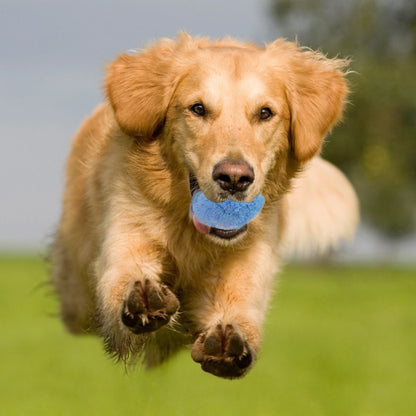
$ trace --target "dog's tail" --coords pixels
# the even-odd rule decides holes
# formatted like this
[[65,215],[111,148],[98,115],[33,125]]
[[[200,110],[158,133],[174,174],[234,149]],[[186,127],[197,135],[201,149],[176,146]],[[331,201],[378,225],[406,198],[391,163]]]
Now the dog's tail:
[[293,180],[292,190],[288,193],[285,199],[287,219],[281,247],[283,257],[294,255],[306,256],[313,254],[322,254],[330,250],[337,248],[342,241],[350,241],[353,237],[359,222],[359,202],[353,187],[343,173],[333,165],[318,156],[312,160],[301,174]]

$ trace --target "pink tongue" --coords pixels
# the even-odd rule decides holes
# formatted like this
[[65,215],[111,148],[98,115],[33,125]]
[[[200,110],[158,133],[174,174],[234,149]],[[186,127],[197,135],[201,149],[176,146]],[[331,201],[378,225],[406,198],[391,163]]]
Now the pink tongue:
[[199,222],[194,215],[192,217],[193,223],[197,231],[203,234],[206,234],[210,232],[210,227],[206,225]]

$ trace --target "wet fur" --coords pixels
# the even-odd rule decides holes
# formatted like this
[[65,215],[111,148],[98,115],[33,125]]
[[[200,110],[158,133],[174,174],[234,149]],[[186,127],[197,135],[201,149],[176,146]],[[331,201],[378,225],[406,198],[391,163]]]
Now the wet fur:
[[[291,42],[279,40],[263,48],[229,39],[214,42],[181,34],[176,41],[165,39],[136,54],[119,56],[108,68],[105,86],[108,99],[85,121],[74,139],[68,161],[62,215],[52,251],[52,277],[61,301],[61,315],[68,329],[74,333],[94,332],[104,338],[107,350],[118,358],[133,359],[142,353],[148,366],[159,364],[184,345],[193,343],[192,356],[206,371],[228,378],[241,377],[252,367],[261,344],[261,329],[274,278],[279,269],[281,254],[311,239],[322,249],[353,233],[358,218],[356,197],[347,180],[332,166],[332,183],[321,168],[325,162],[318,158],[324,136],[340,118],[348,90],[345,81],[345,61],[327,58],[319,53],[303,49]],[[221,200],[210,174],[215,163],[225,158],[247,159],[256,171],[256,180],[243,197],[250,201],[260,192],[267,198],[263,211],[249,226],[245,234],[231,242],[198,233],[189,216],[190,201],[189,174],[195,175],[203,191],[213,200]],[[180,302],[180,309],[167,319],[170,323],[152,332],[135,335],[122,321],[122,311],[135,283],[147,280],[170,289]],[[344,224],[339,227],[337,217],[302,214],[299,205],[324,206],[329,200]],[[210,118],[195,118],[189,111],[187,98],[209,101]],[[256,114],[261,105],[273,106],[276,116],[268,124],[258,122]],[[304,178],[313,177],[312,188],[302,196],[302,186],[292,187],[292,182],[301,183],[300,171]],[[315,198],[314,188],[326,193],[339,192],[344,198]],[[331,236],[308,232],[314,222],[321,229],[331,228]],[[298,215],[306,215],[297,228]],[[212,79],[213,68],[220,68]],[[258,90],[258,97],[251,95]]]

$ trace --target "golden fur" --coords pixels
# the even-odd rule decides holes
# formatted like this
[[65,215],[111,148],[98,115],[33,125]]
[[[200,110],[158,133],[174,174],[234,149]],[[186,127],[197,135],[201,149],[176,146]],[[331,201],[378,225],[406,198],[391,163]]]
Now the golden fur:
[[[318,157],[324,137],[341,116],[348,91],[345,81],[345,61],[326,57],[281,39],[263,48],[229,39],[213,41],[181,34],[176,41],[164,39],[137,54],[122,54],[108,68],[105,86],[108,99],[84,122],[74,140],[68,162],[62,217],[52,251],[52,279],[60,296],[62,319],[73,333],[95,332],[104,338],[107,350],[121,359],[133,358],[142,352],[147,365],[157,365],[182,346],[193,343],[191,355],[205,370],[219,376],[231,378],[243,376],[253,365],[261,343],[261,329],[273,282],[282,255],[314,239],[321,250],[352,234],[357,224],[358,212],[355,194],[348,182],[337,169]],[[248,225],[248,229],[230,239],[198,232],[190,216],[190,175],[195,177],[201,190],[214,202],[229,198],[249,201],[261,192],[267,201],[260,215]],[[242,161],[252,167],[255,177],[248,189],[235,195],[224,193],[213,179],[212,169],[223,160]],[[192,106],[203,103],[206,112],[202,116],[195,113]],[[260,113],[265,108],[272,111],[272,116],[262,120]]]

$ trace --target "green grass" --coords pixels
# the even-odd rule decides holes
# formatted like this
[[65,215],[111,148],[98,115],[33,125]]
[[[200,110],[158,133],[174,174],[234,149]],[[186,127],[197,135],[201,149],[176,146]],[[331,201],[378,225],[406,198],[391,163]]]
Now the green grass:
[[139,368],[126,374],[123,366],[115,364],[103,354],[100,340],[93,337],[73,337],[65,332],[56,316],[57,302],[46,286],[40,286],[46,279],[45,267],[40,260],[32,258],[4,258],[0,259],[0,413],[8,416],[17,415],[170,415],[322,415],[387,416],[416,415],[416,270],[383,268],[289,268],[280,275],[280,283],[267,319],[264,344],[258,363],[245,379],[233,381],[223,380],[202,372],[190,357],[189,351],[184,351],[159,369],[148,371]]

